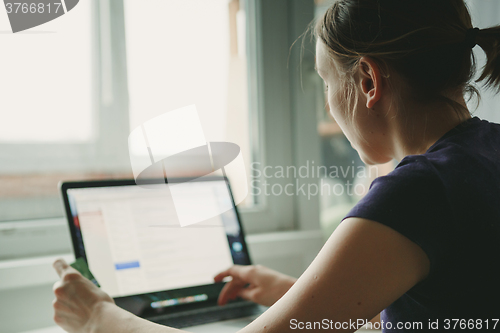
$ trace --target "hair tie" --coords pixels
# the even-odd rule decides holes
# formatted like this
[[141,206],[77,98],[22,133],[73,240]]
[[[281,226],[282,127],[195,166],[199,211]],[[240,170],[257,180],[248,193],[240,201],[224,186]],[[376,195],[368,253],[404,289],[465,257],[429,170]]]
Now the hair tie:
[[469,48],[471,49],[475,47],[477,44],[476,39],[477,35],[480,30],[480,29],[476,27],[474,28],[469,28],[466,32],[464,40],[464,44]]

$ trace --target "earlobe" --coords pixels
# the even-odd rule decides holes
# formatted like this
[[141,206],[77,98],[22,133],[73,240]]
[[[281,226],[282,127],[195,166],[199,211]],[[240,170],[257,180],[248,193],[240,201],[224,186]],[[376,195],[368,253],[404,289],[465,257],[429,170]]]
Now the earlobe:
[[376,98],[377,94],[377,89],[378,88],[374,87],[368,92],[367,104],[367,108],[374,110],[374,106],[379,99],[380,98]]

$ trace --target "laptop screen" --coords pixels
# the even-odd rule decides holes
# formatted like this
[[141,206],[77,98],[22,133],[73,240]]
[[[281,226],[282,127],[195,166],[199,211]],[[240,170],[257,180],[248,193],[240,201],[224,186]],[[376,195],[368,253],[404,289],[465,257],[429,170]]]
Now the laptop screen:
[[[184,227],[180,227],[175,208],[179,203],[184,206],[189,206],[190,201],[199,202],[202,195],[204,205],[227,205],[227,200],[232,201],[229,187],[224,179],[208,181],[192,181],[188,191],[175,198],[175,207],[167,186],[152,188],[144,188],[133,184],[114,186],[99,186],[68,188],[66,192],[73,225],[72,230],[76,256],[85,258],[92,272],[104,291],[114,298],[172,290],[188,290],[193,287],[213,284],[213,276],[234,264],[249,264],[249,259],[235,207],[201,222]],[[172,298],[152,297],[150,306],[154,308],[176,305],[183,302],[207,300],[209,296],[196,287],[197,293],[176,293],[182,297]],[[194,215],[198,207],[192,207]]]

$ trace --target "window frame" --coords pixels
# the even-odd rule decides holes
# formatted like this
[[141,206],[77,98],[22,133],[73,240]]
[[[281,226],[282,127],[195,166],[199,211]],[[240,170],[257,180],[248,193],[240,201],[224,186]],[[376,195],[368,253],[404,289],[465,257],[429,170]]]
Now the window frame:
[[[265,166],[293,166],[297,168],[309,161],[320,163],[320,143],[317,131],[316,107],[317,103],[316,90],[321,87],[314,69],[314,45],[306,36],[303,42],[300,38],[314,18],[315,5],[313,0],[306,1],[296,0],[246,0],[245,4],[247,13],[247,50],[255,50],[248,54],[249,99],[250,103],[252,143],[259,139],[260,145],[258,153],[252,148],[253,161]],[[253,208],[242,208],[241,213],[245,228],[251,233],[291,230],[319,230],[319,195],[310,198],[299,196],[269,196],[259,195],[258,200],[259,204]],[[275,184],[286,186],[287,179],[267,179],[270,188]],[[318,177],[311,177],[306,184],[319,184]],[[296,46],[289,47],[296,41]],[[262,174],[259,180],[263,181]]]

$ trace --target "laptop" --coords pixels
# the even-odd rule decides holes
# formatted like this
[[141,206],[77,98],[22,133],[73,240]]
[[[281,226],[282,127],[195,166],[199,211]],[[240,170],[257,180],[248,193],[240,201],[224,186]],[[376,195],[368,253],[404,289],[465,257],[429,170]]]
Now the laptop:
[[[217,306],[217,298],[225,282],[214,283],[213,276],[235,264],[251,265],[250,259],[239,214],[234,202],[228,180],[224,177],[202,177],[197,179],[169,178],[167,186],[138,186],[133,179],[127,180],[64,182],[60,185],[74,250],[75,258],[83,258],[102,289],[112,297],[117,305],[136,315],[157,323],[179,328],[238,318],[255,317],[265,311],[265,307],[240,299],[230,301],[226,306]],[[221,206],[230,208],[201,222],[182,227],[179,223],[175,207],[179,205],[186,207],[191,201],[200,202],[204,205],[213,205],[216,213]],[[175,206],[169,186],[186,183],[182,195],[175,198]],[[197,207],[192,207],[194,215]]]

